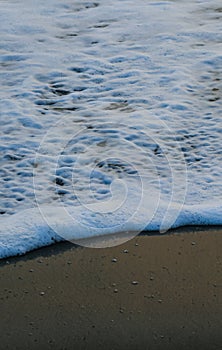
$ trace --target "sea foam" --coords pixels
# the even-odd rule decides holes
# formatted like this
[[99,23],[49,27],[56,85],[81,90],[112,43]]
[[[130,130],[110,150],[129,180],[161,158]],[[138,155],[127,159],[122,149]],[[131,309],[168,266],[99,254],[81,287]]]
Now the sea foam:
[[0,162],[0,258],[27,252],[35,248],[65,239],[76,242],[93,237],[131,232],[135,235],[144,230],[166,232],[169,228],[187,225],[222,225],[221,141],[222,125],[221,119],[222,59],[221,51],[222,35],[221,7],[219,0],[207,1],[167,1],[157,2],[141,0],[83,1],[79,2],[54,0],[33,2],[22,0],[17,2],[4,0],[1,12],[1,41],[0,74],[1,84],[0,97],[1,121]]

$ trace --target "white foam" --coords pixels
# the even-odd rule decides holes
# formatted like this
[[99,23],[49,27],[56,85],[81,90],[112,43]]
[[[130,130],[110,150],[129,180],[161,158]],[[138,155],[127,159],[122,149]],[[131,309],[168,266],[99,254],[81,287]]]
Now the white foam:
[[[208,1],[167,1],[157,2],[141,0],[83,1],[79,2],[54,0],[33,2],[27,0],[13,1],[3,1],[1,12],[1,38],[0,78],[2,87],[0,91],[1,124],[0,195],[0,256],[4,257],[21,253],[67,238],[77,240],[95,235],[104,235],[123,231],[158,230],[162,232],[171,227],[190,224],[221,225],[222,187],[221,179],[222,165],[221,139],[222,125],[221,119],[222,59],[221,51],[222,29],[220,0]],[[41,216],[38,207],[43,208]]]

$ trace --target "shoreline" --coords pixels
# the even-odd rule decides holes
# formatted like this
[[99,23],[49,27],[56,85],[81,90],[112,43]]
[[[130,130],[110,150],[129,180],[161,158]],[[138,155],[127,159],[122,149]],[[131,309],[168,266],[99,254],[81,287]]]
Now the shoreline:
[[[143,231],[135,235],[133,231],[123,232],[113,234],[109,234],[101,236],[96,236],[89,238],[85,238],[77,240],[70,241],[62,240],[58,242],[54,241],[48,245],[44,245],[40,247],[29,250],[27,252],[15,255],[5,256],[7,257],[0,258],[0,267],[2,262],[6,261],[10,261],[12,259],[19,259],[23,257],[30,257],[34,254],[41,254],[42,249],[47,255],[53,246],[56,248],[51,250],[55,253],[61,249],[63,251],[64,247],[68,246],[68,249],[75,247],[76,248],[90,248],[97,249],[114,248],[120,245],[124,244],[137,237],[143,236],[152,237],[160,237],[200,232],[217,231],[222,231],[222,225],[188,225],[186,226],[181,226],[171,229],[164,233],[160,233],[159,231]],[[116,245],[112,245],[115,241]]]
[[165,235],[148,235],[142,234],[123,244],[115,247],[95,249],[79,247],[67,242],[56,244],[38,249],[21,256],[0,260],[1,273],[0,278],[1,318],[0,324],[1,334],[1,349],[90,349],[179,349],[219,349],[222,342],[221,328],[222,320],[222,227],[190,227],[176,229]]

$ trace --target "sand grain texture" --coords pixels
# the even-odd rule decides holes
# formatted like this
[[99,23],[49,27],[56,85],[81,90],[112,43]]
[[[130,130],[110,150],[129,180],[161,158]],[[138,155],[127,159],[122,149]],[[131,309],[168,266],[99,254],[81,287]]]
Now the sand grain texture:
[[163,236],[140,236],[120,246],[104,249],[77,248],[68,243],[56,245],[38,250],[21,257],[1,261],[0,289],[1,309],[0,327],[1,331],[0,349],[179,349],[221,349],[222,339],[221,329],[222,325],[222,232],[220,228],[208,229],[194,228],[185,233],[175,234]]

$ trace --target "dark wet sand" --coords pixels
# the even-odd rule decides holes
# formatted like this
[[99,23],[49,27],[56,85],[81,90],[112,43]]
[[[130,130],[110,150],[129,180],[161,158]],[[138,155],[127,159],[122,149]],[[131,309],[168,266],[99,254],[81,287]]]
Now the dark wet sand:
[[[164,236],[140,236],[120,246],[103,249],[77,248],[68,243],[59,244],[30,253],[22,257],[8,259],[1,262],[0,287],[1,308],[0,313],[0,349],[143,349],[222,349],[222,229],[218,228],[208,229],[194,228],[183,234],[181,230],[174,231],[181,233]],[[111,262],[114,257],[117,262]]]

